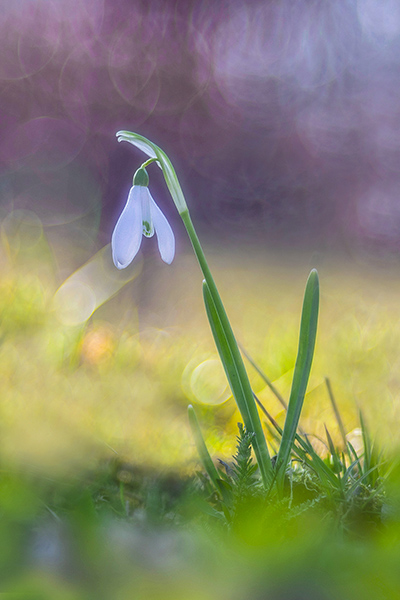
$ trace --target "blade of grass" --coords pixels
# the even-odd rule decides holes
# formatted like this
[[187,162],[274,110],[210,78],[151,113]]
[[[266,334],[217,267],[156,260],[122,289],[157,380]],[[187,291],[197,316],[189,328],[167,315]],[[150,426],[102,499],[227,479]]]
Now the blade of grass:
[[[286,412],[288,407],[286,402],[280,393],[265,373],[257,364],[243,347],[240,343],[239,346],[240,350],[256,371],[265,382],[271,390],[278,400]],[[299,426],[298,428],[299,432],[303,435],[306,433]]]
[[265,373],[257,364],[243,347],[240,343],[239,348],[245,357],[260,376],[268,386],[285,410],[287,410],[287,404],[283,397]]
[[339,457],[331,436],[326,426],[324,424],[327,439],[330,453],[332,457],[334,470],[338,477],[339,480],[340,478],[340,474],[342,470],[342,464]]
[[367,484],[374,486],[379,475],[378,468],[378,458],[376,450],[372,441],[361,410],[359,412],[359,416],[364,447],[364,459],[363,464],[364,476],[367,471],[370,476],[367,477]]
[[351,462],[353,457],[357,463],[357,469],[360,476],[362,475],[362,470],[363,472],[361,461],[361,457],[359,457],[353,445],[348,441],[347,442],[348,452],[350,459]]
[[282,439],[276,463],[278,492],[282,494],[285,474],[296,433],[305,395],[312,363],[316,337],[319,305],[319,282],[317,270],[313,269],[308,278],[305,291],[301,321],[298,352],[295,367],[287,414],[282,435]]
[[357,453],[354,447],[350,442],[351,441],[347,441],[347,445],[349,450],[350,456],[351,454],[354,458],[356,460],[360,461],[360,458]]
[[360,459],[357,458],[357,459],[352,462],[346,469],[343,475],[342,480],[343,485],[346,486],[349,479],[352,478],[353,481],[354,479],[353,471],[357,466],[357,479],[358,481],[360,472],[359,467],[359,463]]
[[332,406],[339,429],[342,438],[343,444],[343,448],[348,450],[347,443],[346,434],[342,419],[333,393],[331,384],[329,378],[325,377],[325,381],[328,393]]
[[219,486],[217,482],[220,478],[220,476],[212,460],[205,443],[197,418],[196,414],[192,405],[188,405],[188,412],[189,422],[196,447],[198,453],[203,466],[214,486],[219,492]]
[[203,467],[208,475],[215,488],[223,498],[222,509],[225,516],[228,520],[230,519],[229,508],[231,501],[231,491],[225,487],[225,483],[216,468],[209,453],[202,434],[195,411],[192,405],[188,405],[188,414],[189,422],[196,447],[198,453]]
[[[294,439],[300,446],[293,445],[293,450],[309,467],[313,469],[315,473],[319,476],[321,480],[323,479],[327,481],[336,489],[340,489],[340,483],[337,477],[332,471],[318,455],[313,448],[308,439],[304,441],[297,432]],[[254,395],[257,403],[276,430],[281,437],[282,437],[283,430],[272,416],[263,405],[254,393]],[[311,458],[311,462],[309,457],[309,455]]]
[[[373,489],[369,481],[370,479],[370,475],[378,469],[378,465],[374,465],[376,466],[372,467],[365,472],[363,474],[360,478],[349,487],[348,492],[351,495],[356,489],[356,488],[362,484],[369,486]],[[375,480],[377,479],[376,477]]]

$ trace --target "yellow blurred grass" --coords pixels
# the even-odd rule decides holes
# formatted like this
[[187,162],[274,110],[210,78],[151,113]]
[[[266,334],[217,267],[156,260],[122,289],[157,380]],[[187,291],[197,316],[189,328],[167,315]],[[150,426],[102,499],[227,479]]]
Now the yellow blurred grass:
[[[187,404],[221,389],[222,373],[215,369],[217,356],[202,304],[200,274],[192,254],[180,254],[171,267],[163,265],[156,256],[145,258],[142,272],[82,325],[68,326],[58,321],[52,301],[57,287],[56,276],[38,267],[37,272],[4,261],[0,277],[0,310],[1,320],[0,377],[2,384],[0,411],[3,461],[23,468],[59,472],[88,467],[96,460],[119,454],[123,459],[160,468],[193,468],[198,462],[185,415]],[[395,266],[379,271],[356,262],[344,264],[343,259],[331,259],[318,266],[321,284],[320,324],[315,358],[301,422],[304,431],[323,437],[325,423],[337,443],[341,441],[325,385],[325,377],[329,376],[347,431],[358,428],[357,409],[362,408],[373,431],[388,445],[396,444],[399,425],[400,289]],[[237,338],[288,400],[295,357],[303,291],[314,258],[307,254],[272,256],[268,250],[253,247],[209,249],[210,262]],[[210,404],[196,404],[211,453],[226,458],[234,447],[238,414],[232,399],[213,406],[219,399],[210,397]],[[283,423],[282,407],[260,377],[248,366],[253,388],[271,413]],[[198,374],[204,371],[217,380],[205,382],[203,392]],[[191,372],[204,362],[213,369],[199,369],[191,379]]]

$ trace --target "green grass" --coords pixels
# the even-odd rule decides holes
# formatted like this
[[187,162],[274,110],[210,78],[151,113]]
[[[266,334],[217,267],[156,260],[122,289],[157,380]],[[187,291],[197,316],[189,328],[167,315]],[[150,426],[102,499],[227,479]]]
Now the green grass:
[[[400,558],[400,475],[398,447],[398,368],[400,361],[399,287],[392,273],[372,273],[355,264],[345,270],[334,261],[320,268],[321,306],[316,352],[301,416],[290,469],[283,477],[283,494],[265,499],[244,430],[237,441],[239,413],[224,387],[224,376],[210,333],[200,294],[201,281],[192,257],[183,253],[170,268],[148,258],[141,274],[80,327],[60,323],[52,301],[60,281],[51,259],[4,259],[0,269],[1,373],[0,574],[4,592],[19,598],[256,598],[397,598],[400,587],[397,564]],[[237,255],[233,249],[217,249],[209,259],[237,337],[258,367],[258,371],[245,359],[251,386],[274,423],[259,409],[271,456],[278,450],[286,412],[268,382],[273,384],[288,404],[295,363],[304,282],[309,270],[309,259],[274,258],[261,248]],[[187,418],[187,403],[193,403],[219,480],[213,488],[200,463]],[[201,390],[201,372],[210,374],[205,390]]]

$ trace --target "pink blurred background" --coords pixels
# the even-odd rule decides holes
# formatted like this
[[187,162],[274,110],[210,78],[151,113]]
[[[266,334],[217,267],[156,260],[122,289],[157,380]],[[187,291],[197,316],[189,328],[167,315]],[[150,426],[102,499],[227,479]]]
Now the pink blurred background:
[[[14,211],[30,211],[40,220],[48,236],[59,239],[75,230],[86,233],[88,256],[94,247],[107,243],[135,171],[143,158],[134,148],[116,141],[115,132],[120,129],[138,131],[164,148],[172,159],[198,223],[209,231],[241,240],[252,239],[294,247],[309,244],[321,249],[353,248],[384,249],[398,255],[400,235],[400,4],[395,0],[309,0],[248,2],[200,0],[155,1],[127,0],[0,0],[0,220]],[[150,185],[162,208],[177,222],[177,216],[157,171]]]

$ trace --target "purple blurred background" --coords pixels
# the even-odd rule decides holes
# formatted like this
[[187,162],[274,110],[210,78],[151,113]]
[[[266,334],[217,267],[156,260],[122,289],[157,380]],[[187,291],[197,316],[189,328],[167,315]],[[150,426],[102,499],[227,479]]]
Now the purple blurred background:
[[[144,134],[165,149],[173,161],[198,224],[237,240],[256,239],[293,246],[308,244],[330,249],[361,246],[390,249],[397,255],[400,238],[400,7],[398,0],[291,0],[250,2],[199,0],[158,1],[114,0],[0,0],[0,219],[6,218],[11,211],[32,211],[50,235],[62,237],[64,231],[83,230],[94,245],[108,242],[112,228],[125,201],[131,178],[144,156],[127,144],[118,144],[114,132],[124,128]],[[172,221],[179,221],[157,169],[150,171],[152,192]]]

